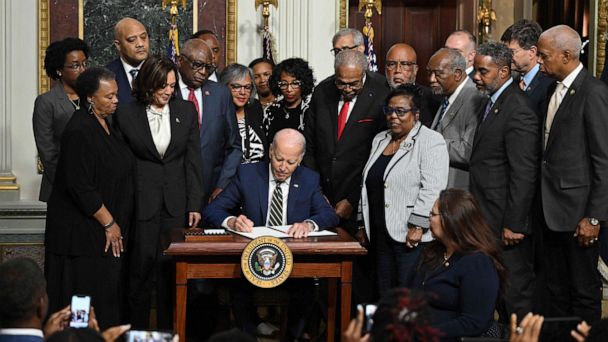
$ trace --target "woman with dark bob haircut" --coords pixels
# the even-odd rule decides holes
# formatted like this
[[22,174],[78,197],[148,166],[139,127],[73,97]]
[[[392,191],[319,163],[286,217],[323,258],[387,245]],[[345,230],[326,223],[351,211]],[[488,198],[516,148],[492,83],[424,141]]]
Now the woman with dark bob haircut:
[[306,61],[300,58],[291,58],[283,61],[274,67],[272,75],[269,82],[271,90],[276,96],[282,95],[282,99],[266,108],[265,113],[265,127],[267,131],[267,140],[272,142],[275,133],[285,128],[292,128],[304,132],[304,118],[308,109],[315,80],[313,76],[313,72]]
[[444,333],[443,341],[455,341],[461,337],[489,336],[497,338],[493,317],[496,304],[503,290],[506,272],[501,255],[501,248],[495,235],[486,222],[480,211],[478,203],[469,192],[458,189],[449,189],[441,192],[430,213],[430,228],[436,241],[427,245],[423,251],[411,287],[431,294],[429,301],[431,312],[432,325]]
[[47,202],[51,193],[59,156],[61,136],[65,127],[75,110],[80,109],[81,105],[81,100],[76,91],[76,81],[78,77],[87,67],[87,59],[89,55],[89,47],[80,39],[70,37],[50,44],[47,48],[44,63],[46,74],[52,79],[57,81],[52,89],[36,98],[32,119],[35,139],[40,163],[39,167],[43,172],[39,197],[40,201]]
[[145,61],[133,83],[133,94],[136,101],[118,109],[115,122],[135,156],[137,168],[136,183],[137,194],[135,227],[130,252],[129,293],[130,321],[135,329],[149,329],[151,293],[156,287],[157,301],[157,323],[159,329],[172,329],[171,262],[163,253],[170,243],[170,229],[187,226],[195,227],[200,220],[202,193],[200,142],[197,113],[192,103],[173,97],[177,79],[177,68],[168,57],[151,56]]
[[45,237],[45,270],[50,312],[56,312],[70,304],[71,296],[75,294],[90,294],[101,328],[117,325],[121,321],[121,276],[122,258],[131,224],[134,205],[135,162],[131,152],[118,131],[108,124],[107,117],[113,114],[118,104],[118,89],[114,73],[104,68],[95,67],[85,70],[79,77],[75,85],[83,106],[73,114],[63,133],[55,183],[48,204]]

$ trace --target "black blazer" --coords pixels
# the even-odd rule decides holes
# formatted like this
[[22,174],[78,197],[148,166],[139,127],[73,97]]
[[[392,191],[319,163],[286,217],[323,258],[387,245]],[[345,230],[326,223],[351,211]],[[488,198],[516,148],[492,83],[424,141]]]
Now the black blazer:
[[386,121],[382,111],[382,106],[390,90],[384,76],[376,73],[366,72],[366,80],[363,88],[359,94],[342,134],[341,139],[337,142],[338,112],[338,106],[341,95],[335,85],[335,76],[330,77],[320,83],[315,89],[308,112],[305,118],[306,153],[304,159],[304,165],[320,172],[323,191],[333,206],[342,199],[347,199],[354,208],[358,205],[361,190],[362,170],[369,156],[373,138],[377,133],[386,128]]
[[178,217],[189,212],[200,212],[202,197],[202,190],[200,145],[197,115],[194,106],[189,102],[177,99],[172,99],[169,104],[170,108],[171,141],[162,159],[154,145],[146,111],[146,105],[136,101],[126,106],[119,107],[115,114],[115,124],[123,134],[124,138],[136,157],[137,175],[137,199],[136,203],[138,220],[144,220],[149,219],[161,210],[163,204],[171,216]]
[[[576,78],[566,93],[554,118],[546,148],[542,155],[541,176],[542,208],[547,226],[553,231],[574,231],[582,217],[590,217],[602,220],[608,219],[608,117],[608,87],[583,69]],[[544,136],[544,123],[550,95],[543,105],[543,124],[542,131]],[[555,83],[549,90],[550,94],[554,93]]]
[[545,100],[550,98],[552,93],[548,93],[549,89],[556,81],[543,73],[539,70],[528,87],[526,88],[525,92],[533,106],[533,108],[536,112],[539,117],[539,122],[542,122],[543,112],[541,105]]
[[537,178],[538,162],[540,154],[539,141],[538,117],[532,109],[528,98],[514,81],[510,86],[505,89],[491,109],[486,119],[482,123],[482,119],[485,109],[485,103],[481,108],[478,127],[473,144],[470,162],[470,190],[479,202],[481,210],[492,229],[500,235],[503,228],[509,228],[515,232],[528,234],[532,232],[527,224],[527,219],[535,192]]
[[118,86],[118,90],[119,106],[127,105],[135,100],[131,93],[132,88],[128,80],[128,77],[125,71],[120,58],[118,58],[106,65],[106,68],[114,72],[115,73],[116,81]]
[[[269,143],[266,136],[266,133],[263,127],[263,123],[264,111],[262,106],[257,99],[252,99],[245,107],[245,122],[247,127],[251,127],[255,132],[261,140],[264,147],[264,160],[268,160],[268,151]],[[245,158],[249,157],[248,156],[249,150],[249,143],[247,139],[243,139],[242,153]]]

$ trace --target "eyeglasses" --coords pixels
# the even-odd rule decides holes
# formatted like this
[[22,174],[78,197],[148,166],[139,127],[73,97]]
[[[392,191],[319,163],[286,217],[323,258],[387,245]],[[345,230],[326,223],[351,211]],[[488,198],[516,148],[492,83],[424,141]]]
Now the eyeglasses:
[[288,82],[284,81],[280,81],[277,83],[280,89],[285,90],[290,86],[293,88],[291,89],[298,89],[302,86],[302,82],[299,80],[293,80],[295,81]]
[[89,66],[89,62],[85,60],[86,61],[84,61],[80,63],[75,63],[64,65],[65,68],[71,69],[75,71],[81,68],[84,70],[85,69]]
[[410,71],[417,65],[415,62],[407,61],[386,61],[386,69],[391,71],[396,70],[397,70],[400,66],[402,70],[406,71]]
[[198,72],[199,70],[206,69],[206,70],[208,74],[212,74],[216,70],[216,66],[212,64],[208,64],[199,62],[198,61],[194,61],[190,58],[184,54],[180,55],[180,56],[185,58],[188,62],[193,71],[194,72]]
[[250,92],[251,92],[253,88],[253,84],[248,84],[244,85],[236,83],[232,83],[228,85],[230,87],[232,91],[239,92],[244,89],[245,91]]
[[429,216],[431,217],[438,216],[441,214],[437,213],[436,213],[432,211],[430,211]]
[[334,48],[330,50],[334,55],[334,56],[338,54],[339,52],[347,50],[353,50],[357,48],[359,46],[345,46],[341,48]]
[[392,115],[392,113],[394,113],[399,117],[404,117],[408,112],[412,112],[415,111],[415,107],[410,108],[396,107],[383,106],[383,111],[386,116]]
[[335,82],[336,87],[341,90],[345,89],[345,88],[349,87],[354,90],[358,90],[358,89],[362,88],[363,84],[362,79],[357,81],[351,82],[344,82],[340,80],[336,79]]

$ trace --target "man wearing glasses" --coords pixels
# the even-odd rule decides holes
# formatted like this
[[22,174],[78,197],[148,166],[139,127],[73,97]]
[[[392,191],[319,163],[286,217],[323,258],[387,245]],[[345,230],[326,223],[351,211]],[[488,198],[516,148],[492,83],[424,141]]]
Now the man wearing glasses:
[[365,52],[364,38],[361,32],[355,29],[346,28],[339,31],[333,36],[332,40],[332,44],[333,48],[329,51],[335,56],[340,52],[346,50],[357,50],[363,53]]
[[[385,70],[387,81],[392,90],[403,84],[415,84],[418,70],[416,51],[410,45],[403,43],[398,43],[391,46],[386,55]],[[421,100],[419,120],[425,126],[430,127],[441,101],[440,97],[433,94],[430,88],[426,86],[418,84],[421,94]]]
[[115,38],[114,43],[120,57],[109,63],[106,67],[115,73],[118,89],[119,106],[127,104],[135,100],[131,94],[131,85],[139,70],[149,54],[149,37],[145,26],[140,22],[132,18],[127,17],[120,20],[114,27],[114,34]]
[[[307,146],[303,164],[320,172],[323,191],[340,218],[340,225],[346,229],[353,235],[357,234],[357,226],[356,222],[363,168],[368,158],[374,136],[380,131],[386,128],[386,122],[382,110],[383,103],[390,90],[384,76],[367,71],[367,58],[359,49],[348,49],[337,53],[334,64],[335,74],[320,83],[314,91],[308,113],[305,118],[305,133]],[[360,302],[372,300],[369,296],[374,292],[366,289],[365,283],[372,284],[368,274],[359,280],[357,273],[360,268],[355,266],[353,299]]]
[[212,62],[212,49],[201,39],[190,39],[184,43],[179,58],[178,56],[179,85],[176,89],[176,96],[193,103],[197,111],[200,133],[202,161],[203,193],[203,207],[212,200],[228,185],[242,158],[241,144],[232,97],[228,88],[213,81],[208,81],[209,75],[213,73],[216,68]]

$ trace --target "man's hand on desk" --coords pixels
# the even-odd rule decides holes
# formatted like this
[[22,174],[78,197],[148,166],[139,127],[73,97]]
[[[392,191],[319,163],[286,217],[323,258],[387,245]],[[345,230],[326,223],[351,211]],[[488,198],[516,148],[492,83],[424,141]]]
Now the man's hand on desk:
[[314,226],[312,223],[308,222],[301,222],[299,223],[295,223],[291,226],[287,232],[288,235],[295,238],[304,238],[308,236],[308,234],[314,230]]
[[254,227],[253,221],[252,221],[244,215],[241,215],[235,218],[231,218],[227,223],[228,227],[233,230],[243,232],[252,232],[253,230],[253,225]]

